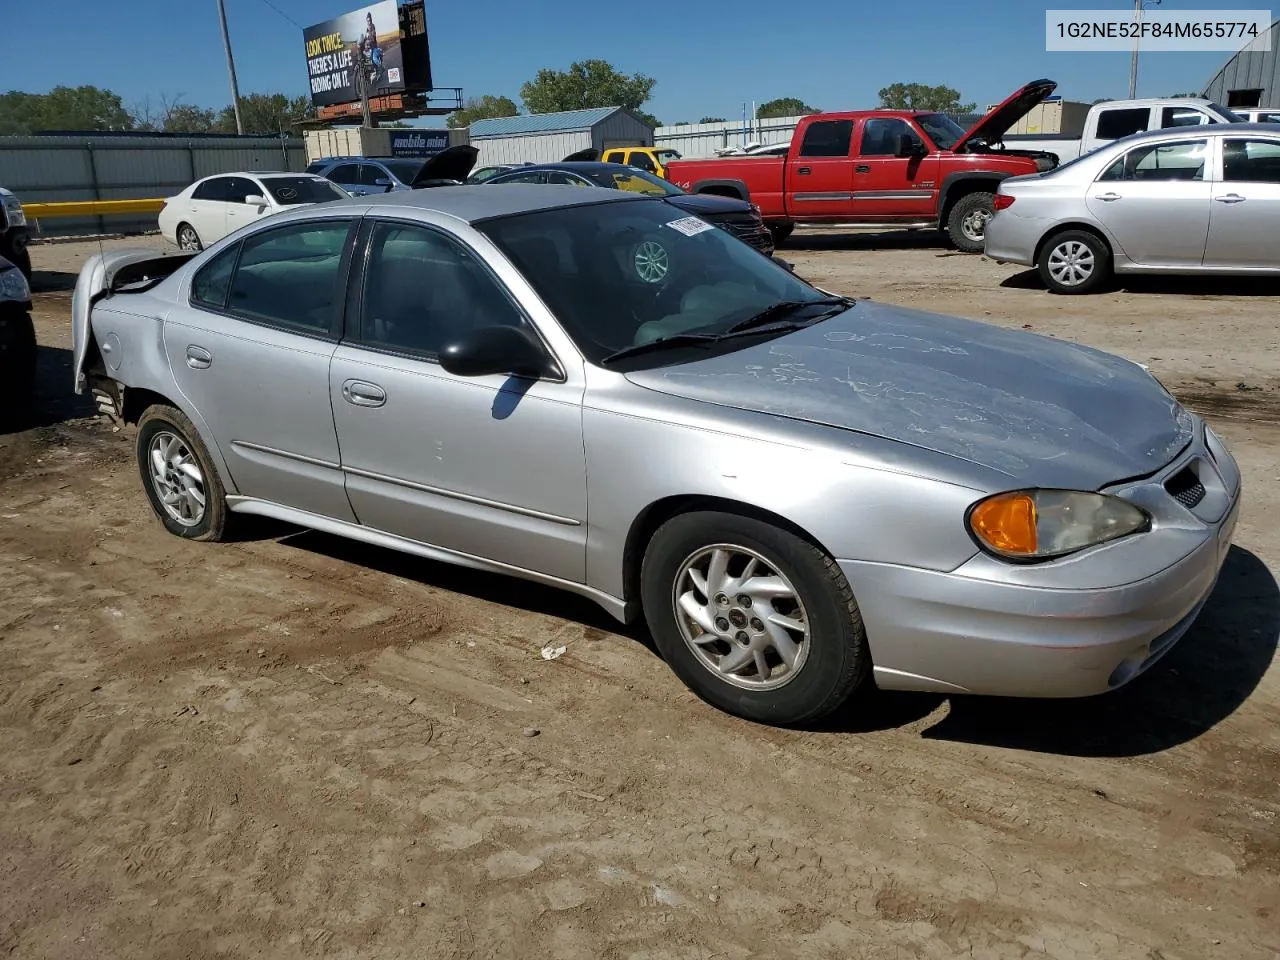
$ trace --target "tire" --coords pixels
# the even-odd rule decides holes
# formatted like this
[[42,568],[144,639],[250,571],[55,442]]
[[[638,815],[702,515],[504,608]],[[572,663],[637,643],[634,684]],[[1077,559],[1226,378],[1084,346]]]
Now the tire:
[[790,237],[794,230],[794,224],[772,224],[767,227],[773,239],[774,247],[779,247]]
[[177,245],[182,250],[190,252],[198,252],[203,250],[203,244],[194,228],[186,223],[180,223],[175,233]]
[[33,321],[28,312],[13,305],[0,305],[0,426],[22,425],[34,409],[38,350]]
[[29,282],[32,277],[32,264],[29,247],[25,245],[14,249],[11,260]]
[[985,239],[985,225],[994,212],[994,194],[986,191],[969,193],[959,199],[952,208],[947,218],[947,232],[950,240],[955,247],[963,252],[978,253],[982,252]]
[[[779,725],[808,723],[831,712],[846,702],[869,672],[870,658],[862,622],[851,588],[834,560],[808,541],[768,523],[731,514],[694,511],[664,522],[652,538],[641,565],[642,606],[656,645],[673,672],[701,699],[727,712],[752,721]],[[792,670],[763,629],[765,607],[802,628],[797,630],[771,624],[791,642]],[[723,547],[733,552],[725,570],[730,579],[719,591],[712,586],[714,551]],[[718,638],[700,645],[692,637],[708,636],[677,603],[687,593],[690,605]],[[761,649],[769,675],[762,675],[751,648]],[[740,668],[724,663],[734,653],[746,658]],[[752,579],[759,581],[754,598],[749,593]],[[754,601],[749,608],[738,603],[738,597]],[[719,639],[726,625],[733,639]],[[699,592],[698,579],[711,596]],[[755,572],[744,569],[754,561]],[[689,573],[690,561],[698,574]],[[794,593],[781,595],[789,586]]]
[[1037,265],[1041,279],[1052,292],[1070,295],[1088,294],[1097,291],[1110,277],[1112,270],[1112,255],[1106,244],[1094,234],[1081,230],[1067,230],[1050,237],[1041,250]]
[[[136,444],[136,454],[142,483],[154,512],[169,532],[183,538],[201,541],[219,541],[225,539],[228,514],[222,483],[204,445],[190,420],[178,409],[163,404],[147,408],[139,419]],[[165,462],[163,480],[153,479],[153,457],[158,453]],[[197,512],[189,492],[194,486],[204,498],[203,508]],[[162,500],[161,487],[174,499],[172,509]]]

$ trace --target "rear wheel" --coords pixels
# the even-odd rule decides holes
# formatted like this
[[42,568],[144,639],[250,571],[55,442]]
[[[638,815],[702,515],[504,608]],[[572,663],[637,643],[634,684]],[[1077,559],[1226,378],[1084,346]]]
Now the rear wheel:
[[184,538],[206,541],[224,540],[228,513],[223,486],[209,455],[191,421],[177,408],[158,404],[147,409],[139,419],[136,446],[136,454],[142,482],[153,510],[169,532]]
[[775,725],[808,722],[830,713],[846,701],[866,676],[871,664],[862,623],[850,586],[834,560],[806,540],[765,522],[715,511],[679,515],[661,526],[652,538],[642,564],[642,598],[646,617],[657,646],[671,668],[692,691],[712,705],[747,719]]
[[989,192],[973,192],[962,197],[953,205],[947,220],[947,230],[950,240],[957,249],[966,252],[982,252],[985,240],[986,226],[994,212],[994,194]]
[[1037,265],[1041,278],[1049,289],[1059,294],[1084,294],[1096,291],[1110,277],[1112,260],[1108,247],[1094,234],[1080,230],[1068,230],[1051,237],[1043,246]]

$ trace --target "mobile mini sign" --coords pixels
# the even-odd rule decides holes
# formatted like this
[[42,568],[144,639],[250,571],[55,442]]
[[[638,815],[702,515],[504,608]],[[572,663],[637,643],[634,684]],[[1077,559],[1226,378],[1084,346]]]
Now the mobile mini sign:
[[[421,2],[406,4],[402,10],[394,0],[381,1],[304,29],[306,61],[312,103],[317,107],[354,102],[361,98],[361,77],[370,97],[430,89],[430,72]],[[406,15],[411,36],[406,39],[402,22]]]

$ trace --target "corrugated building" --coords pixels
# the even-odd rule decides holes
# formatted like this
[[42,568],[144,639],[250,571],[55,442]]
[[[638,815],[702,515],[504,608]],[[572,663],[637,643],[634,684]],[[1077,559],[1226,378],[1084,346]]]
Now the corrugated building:
[[580,110],[480,120],[470,125],[470,141],[479,151],[477,166],[505,163],[560,161],[571,154],[591,148],[601,151],[612,146],[635,145],[654,145],[654,128],[623,107],[603,107]]
[[1203,91],[1204,97],[1229,108],[1280,107],[1280,19],[1269,27],[1270,49],[1262,49],[1265,42],[1261,36],[1236,52],[1213,77]]

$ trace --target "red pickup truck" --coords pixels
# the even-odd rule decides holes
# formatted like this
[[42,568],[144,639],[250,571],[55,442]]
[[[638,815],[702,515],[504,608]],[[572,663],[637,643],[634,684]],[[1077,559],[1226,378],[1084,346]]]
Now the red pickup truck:
[[735,197],[756,203],[777,244],[782,243],[799,223],[862,227],[944,229],[957,249],[979,253],[999,182],[1007,177],[1046,171],[1057,166],[1057,157],[1050,153],[1004,149],[1001,141],[1006,131],[1057,88],[1052,80],[1037,80],[1022,87],[966,131],[944,114],[923,111],[881,110],[815,114],[801,119],[786,155],[669,161],[665,176],[686,191]]

